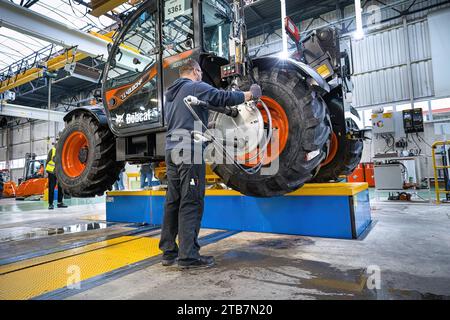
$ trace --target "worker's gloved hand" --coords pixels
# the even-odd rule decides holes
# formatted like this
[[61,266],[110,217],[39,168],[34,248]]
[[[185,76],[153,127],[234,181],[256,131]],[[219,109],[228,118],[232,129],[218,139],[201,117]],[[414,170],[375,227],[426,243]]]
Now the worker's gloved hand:
[[239,110],[235,107],[226,106],[225,108],[225,112],[224,112],[226,115],[234,118],[238,116],[239,112]]
[[260,86],[256,84],[252,84],[249,91],[251,92],[253,100],[254,99],[259,99],[262,95],[262,91]]
[[231,111],[229,115],[231,117],[236,118],[239,114],[239,110],[235,107],[231,107],[231,109],[230,107]]

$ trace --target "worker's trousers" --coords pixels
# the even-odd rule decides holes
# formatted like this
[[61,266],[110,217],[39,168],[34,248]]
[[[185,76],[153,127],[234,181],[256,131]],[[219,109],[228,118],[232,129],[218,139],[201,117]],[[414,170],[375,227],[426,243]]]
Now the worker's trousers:
[[[189,164],[183,163],[177,164],[173,163],[170,151],[166,151],[166,163],[168,186],[165,201],[164,215],[159,248],[163,251],[163,258],[168,259],[178,257],[179,260],[186,261],[194,260],[200,258],[199,249],[198,237],[204,206],[205,182],[205,164]],[[178,234],[179,247],[176,240]]]
[[[57,179],[55,174],[48,172],[48,201],[49,205],[52,205],[54,201],[54,190],[57,183]],[[62,203],[63,199],[63,191],[60,185],[58,183],[58,203]]]

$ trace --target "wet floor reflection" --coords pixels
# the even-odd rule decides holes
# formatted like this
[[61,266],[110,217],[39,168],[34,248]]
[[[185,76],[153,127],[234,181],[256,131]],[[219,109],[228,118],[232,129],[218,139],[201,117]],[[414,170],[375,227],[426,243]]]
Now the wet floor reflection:
[[97,222],[93,222],[89,223],[83,223],[66,226],[55,228],[41,228],[23,227],[19,227],[5,228],[0,230],[0,242],[16,241],[20,240],[31,239],[46,237],[56,235],[83,232],[91,230],[99,229],[103,229],[113,225],[113,223]]

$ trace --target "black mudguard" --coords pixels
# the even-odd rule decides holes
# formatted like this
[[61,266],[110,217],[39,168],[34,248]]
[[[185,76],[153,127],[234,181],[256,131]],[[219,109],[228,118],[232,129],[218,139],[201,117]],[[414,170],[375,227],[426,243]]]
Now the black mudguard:
[[308,79],[308,84],[313,87],[318,88],[322,90],[326,93],[330,92],[330,87],[328,83],[312,68],[308,65],[290,58],[282,59],[275,56],[269,56],[265,57],[259,57],[252,60],[253,67],[264,68],[264,69],[268,68],[281,67],[285,66],[297,70]]
[[107,118],[103,107],[98,105],[94,105],[96,106],[85,106],[73,109],[64,116],[63,120],[66,122],[70,120],[74,114],[81,113],[87,113],[94,117],[99,123],[99,124],[103,126],[103,125],[108,126]]

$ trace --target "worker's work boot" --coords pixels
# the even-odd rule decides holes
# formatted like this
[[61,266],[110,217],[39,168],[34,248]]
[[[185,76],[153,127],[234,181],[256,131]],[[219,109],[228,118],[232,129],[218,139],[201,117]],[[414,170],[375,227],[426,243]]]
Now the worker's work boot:
[[174,265],[177,259],[176,257],[164,257],[163,255],[162,261],[162,265],[165,266],[170,266]]
[[49,210],[53,210],[54,208],[53,204],[50,204],[48,208]]
[[57,206],[59,208],[67,208],[68,206],[63,203],[58,203]]
[[215,261],[213,257],[211,256],[202,256],[198,259],[189,261],[178,260],[178,267],[183,270],[186,269],[196,269],[207,268],[211,267],[215,265]]

